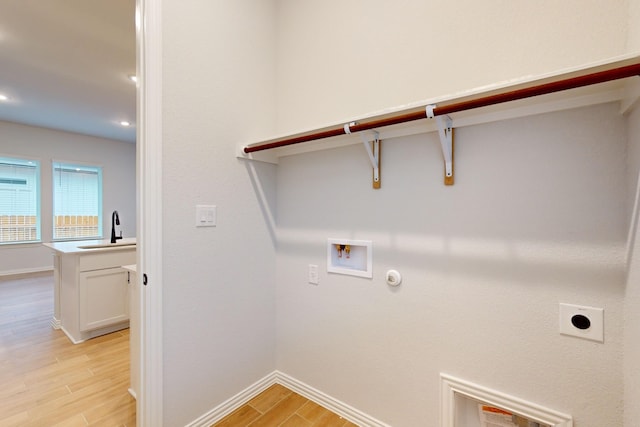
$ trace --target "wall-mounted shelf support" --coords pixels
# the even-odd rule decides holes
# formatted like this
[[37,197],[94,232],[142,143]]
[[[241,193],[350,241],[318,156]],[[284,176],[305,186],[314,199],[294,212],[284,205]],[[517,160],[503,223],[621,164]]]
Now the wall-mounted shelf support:
[[[385,139],[426,132],[423,126],[417,124],[411,127],[410,133],[406,133],[407,126],[414,122],[435,117],[442,145],[445,168],[444,185],[454,185],[454,131],[448,114],[461,113],[468,111],[560,92],[629,78],[628,85],[621,98],[620,90],[601,92],[597,97],[591,95],[575,97],[573,103],[581,106],[592,105],[594,100],[603,102],[620,101],[622,114],[631,110],[640,100],[637,76],[640,76],[640,56],[635,54],[622,57],[615,60],[580,68],[565,71],[559,74],[541,76],[537,78],[511,82],[506,85],[498,85],[484,88],[480,91],[470,91],[438,102],[439,106],[423,104],[385,112],[345,124],[333,125],[309,131],[274,138],[264,141],[238,147],[237,158],[256,160],[277,164],[279,157],[320,149],[339,147],[345,145],[345,140],[337,140],[340,136],[371,130],[380,131]],[[480,119],[462,115],[456,118],[458,127],[466,126],[501,119],[494,113],[488,112]],[[301,148],[297,150],[288,150],[284,147],[325,139],[324,148]],[[502,112],[499,116],[503,118],[514,118],[542,111],[520,106],[516,114]],[[555,107],[549,111],[565,109],[565,103],[551,102]],[[368,151],[375,160],[375,147]],[[267,153],[263,152],[273,149],[284,149]],[[379,156],[380,143],[378,138],[378,154]],[[399,125],[405,126],[404,130],[397,127]],[[548,106],[540,108],[546,112]],[[380,171],[378,158],[378,179]],[[252,157],[260,152],[260,157]],[[355,143],[348,139],[347,144]]]
[[629,81],[626,85],[624,90],[625,94],[624,98],[620,102],[620,114],[626,114],[632,110],[636,104],[640,103],[640,83],[639,79],[634,79],[633,81]]
[[454,185],[454,169],[453,165],[454,157],[454,143],[453,136],[454,132],[452,124],[452,119],[447,115],[435,116],[434,111],[437,105],[426,105],[426,114],[427,118],[435,118],[436,120],[444,161],[444,185]]
[[381,186],[380,173],[380,150],[381,142],[379,139],[379,133],[373,130],[374,138],[370,143],[363,132],[360,134],[363,144],[368,155],[373,169],[372,176],[372,187],[375,189],[379,189]]

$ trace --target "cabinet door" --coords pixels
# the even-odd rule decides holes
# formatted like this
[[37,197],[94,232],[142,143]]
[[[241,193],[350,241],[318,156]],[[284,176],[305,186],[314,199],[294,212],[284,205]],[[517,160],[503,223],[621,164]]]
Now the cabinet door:
[[140,376],[140,316],[140,293],[141,289],[137,280],[137,274],[131,271],[129,282],[130,316],[130,326],[129,330],[130,338],[130,393],[136,398],[139,390]]
[[129,320],[129,305],[127,283],[127,272],[119,267],[80,273],[79,296],[80,330],[87,331],[108,326]]

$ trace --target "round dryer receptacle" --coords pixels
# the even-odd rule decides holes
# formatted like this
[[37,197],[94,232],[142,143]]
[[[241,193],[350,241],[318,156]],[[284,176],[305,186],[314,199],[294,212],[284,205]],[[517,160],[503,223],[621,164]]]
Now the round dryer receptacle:
[[402,282],[402,278],[400,274],[397,270],[388,270],[386,273],[386,281],[389,286],[398,286]]
[[571,317],[571,322],[573,326],[579,329],[584,330],[589,329],[591,325],[591,321],[590,320],[587,316],[581,314],[577,314]]

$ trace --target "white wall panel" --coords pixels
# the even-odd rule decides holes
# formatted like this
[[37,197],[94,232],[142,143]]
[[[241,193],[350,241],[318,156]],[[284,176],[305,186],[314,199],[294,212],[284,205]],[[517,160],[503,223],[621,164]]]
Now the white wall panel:
[[628,32],[627,45],[626,50],[629,52],[640,52],[640,0],[628,0],[629,5],[628,22]]
[[[164,426],[184,426],[273,371],[275,362],[274,297],[275,259],[271,208],[275,202],[275,167],[271,165],[251,165],[235,158],[235,147],[240,141],[271,133],[275,122],[274,98],[275,80],[275,10],[272,2],[259,0],[225,1],[163,1],[163,209],[164,379]],[[195,208],[201,204],[217,205],[217,227],[195,228]]]
[[[637,339],[640,334],[640,314],[638,310],[638,303],[640,299],[640,240],[639,229],[632,232],[631,249],[632,257],[630,261],[627,281],[626,285],[624,319],[624,367],[625,387],[624,398],[625,402],[624,419],[624,427],[631,427],[636,425],[640,416],[640,406],[636,404],[640,399],[640,373],[638,369],[638,360],[640,360],[640,344]],[[628,145],[629,157],[635,161],[630,164],[630,172],[634,178],[629,181],[634,200],[637,196],[636,178],[639,172],[638,161],[640,146],[640,108],[636,108],[627,118]],[[638,221],[638,212],[634,210],[634,220]]]
[[[622,425],[622,311],[624,287],[624,253],[627,228],[624,118],[617,114],[616,105],[610,104],[463,128],[456,133],[456,183],[452,188],[443,186],[440,146],[435,133],[382,142],[382,190],[371,190],[371,168],[361,145],[282,158],[278,170],[278,369],[395,427],[435,424],[439,408],[439,372],[443,372],[574,415],[580,426]],[[373,240],[373,280],[326,274],[326,237]],[[558,307],[559,301],[605,308],[605,343],[599,344],[558,334]],[[399,270],[404,280],[397,289],[386,285],[383,274],[390,268]],[[307,264],[318,264],[321,272],[318,286],[307,284]]]
[[288,132],[363,116],[367,113],[526,76],[533,76],[591,63],[625,53],[629,7],[626,0],[562,1],[515,2],[511,1],[481,2],[470,0],[452,2],[408,0],[390,2],[383,0],[340,0],[318,1],[278,0],[278,132]]

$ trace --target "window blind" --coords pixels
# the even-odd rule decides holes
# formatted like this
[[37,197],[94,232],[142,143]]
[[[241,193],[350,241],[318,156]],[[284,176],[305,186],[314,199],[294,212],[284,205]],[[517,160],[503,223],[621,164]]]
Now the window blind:
[[40,240],[40,174],[38,161],[0,157],[0,244],[9,243],[35,242]]
[[102,168],[93,166],[67,164],[63,163],[53,163],[53,191],[54,239],[93,238],[101,237],[102,223]]

